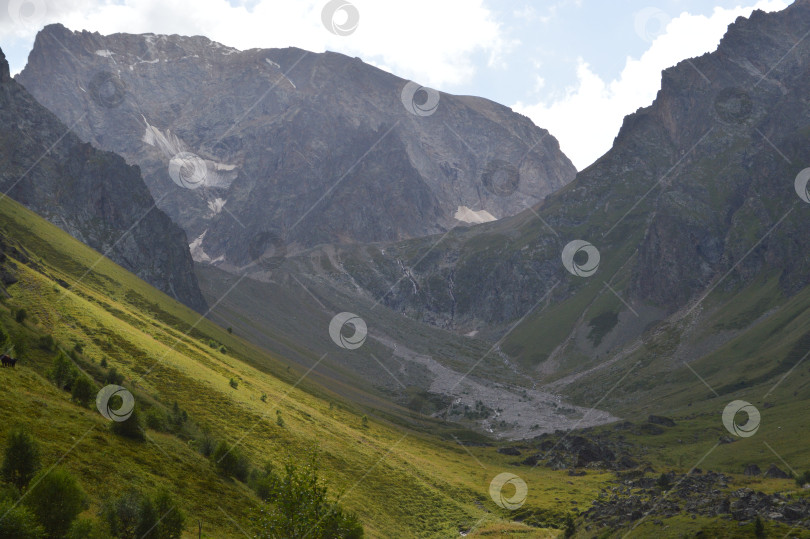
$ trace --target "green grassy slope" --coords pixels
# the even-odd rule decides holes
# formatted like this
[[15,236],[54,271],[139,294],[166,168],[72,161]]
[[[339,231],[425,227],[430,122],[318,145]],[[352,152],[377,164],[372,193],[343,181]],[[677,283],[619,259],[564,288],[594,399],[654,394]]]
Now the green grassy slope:
[[[358,513],[370,537],[457,536],[460,530],[512,530],[526,537],[557,534],[509,521],[509,513],[496,507],[488,495],[489,480],[509,467],[493,447],[465,447],[399,426],[371,414],[369,428],[362,427],[361,416],[367,411],[328,388],[306,381],[293,386],[305,370],[240,339],[161,293],[7,198],[0,201],[0,234],[5,242],[28,254],[29,261],[14,260],[18,281],[10,286],[0,308],[0,321],[11,333],[21,359],[16,369],[0,370],[0,444],[15,423],[26,424],[43,446],[44,467],[58,462],[76,475],[92,499],[87,515],[94,517],[102,501],[132,485],[147,490],[166,485],[178,498],[192,525],[201,520],[206,537],[230,537],[242,534],[233,521],[248,531],[260,502],[244,484],[219,478],[209,463],[184,439],[147,430],[148,441],[140,443],[117,437],[109,432],[109,423],[93,409],[84,409],[70,402],[68,394],[58,390],[44,377],[54,354],[36,346],[40,336],[52,334],[62,349],[83,346],[76,363],[100,385],[102,359],[122,372],[140,407],[163,407],[177,401],[193,421],[228,442],[241,441],[242,447],[255,466],[269,459],[279,465],[290,456],[296,460],[315,445],[320,451],[323,475],[344,506]],[[565,473],[539,468],[520,472],[530,489],[525,508],[547,515],[550,522],[557,522],[574,507],[585,508],[608,478],[608,473],[569,478]],[[28,318],[20,325],[11,316],[19,307],[27,310]],[[227,354],[207,346],[210,339],[227,346]],[[285,426],[276,425],[276,409],[281,410]],[[239,382],[236,390],[228,384],[232,377]]]

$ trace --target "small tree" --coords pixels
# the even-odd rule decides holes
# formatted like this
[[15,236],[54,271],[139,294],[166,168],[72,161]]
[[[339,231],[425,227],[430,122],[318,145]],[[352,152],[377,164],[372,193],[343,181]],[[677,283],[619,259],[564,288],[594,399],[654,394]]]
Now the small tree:
[[232,327],[228,327],[227,330],[228,333],[231,334],[232,334],[233,330]]
[[250,465],[246,458],[237,447],[230,447],[225,441],[220,441],[217,445],[211,456],[212,461],[217,472],[226,477],[233,477],[240,481],[245,482],[248,478]]
[[44,350],[52,352],[56,350],[56,344],[54,338],[50,335],[46,335],[41,337],[38,341],[38,347]]
[[11,340],[8,334],[4,328],[0,325],[0,351],[4,351],[8,349],[11,345]]
[[124,382],[124,376],[118,373],[115,367],[109,369],[104,381],[105,384],[120,385]]
[[110,531],[113,536],[125,539],[135,538],[139,526],[140,518],[140,512],[142,505],[142,496],[137,490],[131,489],[126,491],[116,499],[109,502],[102,508],[102,516],[107,523]]
[[15,502],[10,500],[0,501],[0,534],[0,538],[17,539],[42,539],[45,534],[44,528],[40,525],[35,516],[27,507],[20,505],[15,506]]
[[367,416],[365,415],[363,415],[361,420],[363,428],[369,428],[369,421]]
[[164,487],[156,493],[153,499],[153,504],[159,519],[157,526],[157,533],[156,537],[160,539],[179,539],[185,527],[185,515],[171,495]]
[[51,379],[56,386],[61,389],[70,389],[74,380],[78,374],[77,370],[70,359],[60,350],[54,359],[49,374]]
[[321,484],[317,474],[317,469],[314,462],[300,468],[293,464],[285,465],[286,476],[281,479],[274,502],[274,506],[264,513],[260,519],[260,538],[293,537],[307,536],[316,539],[354,539],[363,537],[363,528],[355,514],[346,512],[336,504],[328,500],[327,488]]
[[277,421],[276,422],[279,427],[284,427],[285,423],[283,419],[282,414],[280,410],[276,410],[277,417]]
[[236,379],[232,378],[231,378],[229,383],[232,388],[236,389],[238,386],[238,382]]
[[565,521],[564,536],[566,539],[570,538],[574,536],[576,532],[576,526],[574,520],[571,515],[567,515]]
[[0,473],[5,480],[14,485],[20,490],[24,489],[40,468],[40,452],[37,444],[29,432],[20,426],[12,430],[7,441],[2,467]]
[[61,468],[56,468],[48,472],[44,472],[39,476],[35,485],[23,499],[23,503],[30,508],[43,525],[47,534],[51,537],[62,537],[66,534],[72,523],[81,512],[88,506],[86,495],[71,474]]
[[80,375],[74,380],[71,394],[73,401],[84,407],[87,407],[89,403],[94,400],[94,385],[88,377],[84,375]]
[[157,530],[157,526],[159,517],[150,498],[142,495],[139,510],[139,516],[135,536],[140,539],[158,539]]
[[92,520],[84,518],[79,518],[74,520],[65,536],[65,539],[105,539],[108,537],[96,522]]
[[766,536],[763,522],[758,515],[755,522],[755,537],[758,539],[764,539]]
[[265,465],[263,470],[254,470],[251,474],[249,485],[256,493],[258,497],[264,501],[270,501],[276,498],[280,484],[280,480],[272,463],[268,461]]
[[23,323],[26,318],[27,318],[27,313],[25,309],[21,308],[15,312],[15,319],[17,323]]
[[111,426],[111,430],[114,434],[142,442],[145,438],[140,418],[136,407],[125,421],[114,421]]
[[100,366],[107,369],[108,363],[106,359],[106,358],[102,358],[100,362]]
[[657,486],[663,491],[668,491],[671,487],[671,482],[669,477],[667,473],[662,473],[659,477],[657,481]]
[[267,394],[265,393],[263,393],[260,398],[260,399],[262,402],[266,402],[267,400]]

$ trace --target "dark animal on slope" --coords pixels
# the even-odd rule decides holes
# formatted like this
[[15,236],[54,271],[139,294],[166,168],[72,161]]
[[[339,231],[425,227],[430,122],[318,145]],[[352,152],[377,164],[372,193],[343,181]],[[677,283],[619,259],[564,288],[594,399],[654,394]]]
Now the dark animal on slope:
[[0,355],[0,362],[2,362],[2,367],[4,367],[9,366],[13,368],[16,364],[17,360],[16,358],[13,358],[5,354],[1,354],[3,355]]

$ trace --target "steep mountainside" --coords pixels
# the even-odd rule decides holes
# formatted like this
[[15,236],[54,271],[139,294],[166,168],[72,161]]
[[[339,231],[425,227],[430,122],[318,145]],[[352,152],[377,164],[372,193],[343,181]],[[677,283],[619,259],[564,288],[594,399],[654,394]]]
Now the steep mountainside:
[[[408,315],[465,333],[474,330],[503,332],[507,325],[540,306],[546,295],[550,307],[578,297],[569,313],[556,320],[571,329],[596,296],[618,294],[647,321],[629,332],[637,334],[648,323],[662,318],[714,289],[734,288],[770,271],[779,272],[780,289],[790,295],[808,283],[810,238],[806,233],[808,205],[798,194],[793,180],[810,162],[810,113],[805,90],[810,78],[810,41],[802,39],[810,25],[810,3],[804,0],[779,13],[754,12],[750,19],[739,19],[731,27],[716,52],[685,61],[663,73],[661,89],[653,105],[627,117],[611,151],[536,208],[511,218],[441,236],[381,246],[350,246],[333,253],[322,247],[298,258],[298,271],[364,291],[368,296]],[[566,246],[578,239],[593,245],[592,258],[576,243],[571,254],[580,249],[568,272],[562,259]],[[341,270],[334,274],[320,260],[341,260]],[[570,331],[564,331],[549,339],[566,339]],[[632,312],[617,301],[614,310]],[[588,262],[599,268],[591,274]]]
[[157,208],[136,167],[127,165],[121,157],[109,152],[100,151],[83,142],[72,131],[88,119],[82,114],[67,126],[41,105],[22,87],[9,77],[9,66],[0,50],[0,161],[3,165],[0,175],[0,188],[4,196],[12,197],[155,286],[198,311],[206,310],[206,304],[199,290],[184,232]]
[[[75,130],[85,140],[138,164],[158,204],[195,239],[192,248],[196,261],[214,262],[225,269],[241,268],[263,254],[273,256],[324,243],[392,241],[438,233],[462,223],[455,215],[471,221],[471,211],[486,211],[496,219],[515,214],[567,184],[577,172],[550,134],[510,109],[481,98],[455,96],[424,88],[351,58],[335,53],[316,54],[294,48],[239,51],[199,37],[114,34],[107,36],[50,25],[40,32],[19,81],[68,124],[86,114]],[[490,219],[484,212],[475,219]]]

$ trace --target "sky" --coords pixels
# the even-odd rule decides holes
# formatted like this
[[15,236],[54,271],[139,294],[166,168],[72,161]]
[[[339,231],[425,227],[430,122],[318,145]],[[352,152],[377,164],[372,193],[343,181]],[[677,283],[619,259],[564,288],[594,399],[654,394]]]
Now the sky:
[[773,11],[786,8],[793,0],[265,0],[0,0],[0,43],[14,75],[23,68],[37,32],[43,25],[58,22],[73,30],[89,30],[107,34],[116,32],[201,35],[240,49],[294,46],[317,52],[329,50],[353,56],[419,84],[450,93],[481,96],[503,104],[531,118],[539,126],[549,130],[580,171],[608,151],[625,115],[652,103],[659,88],[662,70],[680,61],[714,50],[731,22],[756,10]]

